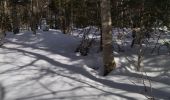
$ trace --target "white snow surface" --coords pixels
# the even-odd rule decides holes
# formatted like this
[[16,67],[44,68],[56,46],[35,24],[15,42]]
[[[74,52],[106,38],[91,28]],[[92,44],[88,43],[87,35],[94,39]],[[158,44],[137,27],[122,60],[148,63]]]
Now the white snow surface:
[[77,46],[80,42],[81,38],[69,35],[63,35],[60,31],[56,30],[51,30],[47,32],[37,31],[39,32],[35,35],[30,32],[26,32],[15,35],[11,33],[7,34],[6,42],[0,49],[0,100],[4,97],[4,100],[147,100],[152,97],[156,100],[170,100],[170,55],[149,55],[144,57],[143,65],[145,66],[145,72],[138,73],[134,70],[136,55],[130,48],[126,48],[128,53],[119,53],[115,52],[115,59],[117,64],[117,68],[111,73],[105,77],[99,75],[99,69],[102,65],[102,54],[97,52],[92,52],[87,56],[81,56],[74,52]]

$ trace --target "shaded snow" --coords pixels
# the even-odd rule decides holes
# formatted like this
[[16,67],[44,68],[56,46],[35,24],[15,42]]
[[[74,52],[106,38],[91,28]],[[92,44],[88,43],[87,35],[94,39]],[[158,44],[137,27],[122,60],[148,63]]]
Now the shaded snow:
[[[12,33],[7,33],[7,40],[4,46],[0,47],[0,80],[1,84],[4,89],[5,96],[5,100],[147,100],[146,96],[149,97],[153,97],[157,100],[170,100],[170,74],[169,72],[170,68],[169,63],[170,57],[165,55],[157,56],[150,56],[146,57],[143,63],[146,67],[147,77],[145,73],[141,74],[134,71],[135,58],[136,56],[133,51],[128,50],[130,51],[126,54],[116,53],[115,51],[116,60],[118,68],[106,77],[99,76],[97,68],[102,66],[102,58],[100,53],[91,53],[87,56],[84,57],[80,56],[74,52],[76,47],[80,43],[80,38],[62,34],[59,30],[51,30],[48,32],[43,32],[39,31],[36,36],[29,32],[21,33],[17,35],[13,35]],[[142,81],[142,76],[145,80],[147,91],[144,91],[144,87]],[[151,80],[152,86],[152,92],[150,92],[149,84],[148,79]]]

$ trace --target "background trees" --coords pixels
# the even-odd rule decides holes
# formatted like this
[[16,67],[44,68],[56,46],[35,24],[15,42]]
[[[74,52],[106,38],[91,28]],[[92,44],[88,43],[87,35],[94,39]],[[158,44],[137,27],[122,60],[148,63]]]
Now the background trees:
[[[80,1],[74,0],[40,0],[42,1],[36,0],[15,0],[11,1],[5,0],[1,0],[1,4],[6,2],[6,8],[5,8],[8,13],[10,12],[15,14],[17,13],[18,18],[14,20],[19,20],[22,22],[34,18],[29,13],[25,13],[30,9],[33,13],[34,11],[37,22],[38,20],[37,24],[39,24],[39,19],[42,18],[47,18],[49,24],[52,26],[62,26],[69,27],[73,25],[77,27],[85,27],[91,25],[95,26],[99,26],[101,25],[100,20],[100,0],[78,0]],[[132,27],[133,25],[137,26],[142,18],[144,19],[143,22],[145,26],[149,27],[153,26],[156,21],[161,21],[162,25],[169,26],[169,0],[165,0],[161,1],[157,0],[152,0],[148,1],[144,0],[110,0],[111,2],[110,6],[111,4],[112,25],[114,27]],[[8,16],[11,17],[16,15],[12,15]],[[27,16],[31,16],[28,19]],[[16,12],[15,10],[16,7]],[[59,25],[54,25],[57,24]]]

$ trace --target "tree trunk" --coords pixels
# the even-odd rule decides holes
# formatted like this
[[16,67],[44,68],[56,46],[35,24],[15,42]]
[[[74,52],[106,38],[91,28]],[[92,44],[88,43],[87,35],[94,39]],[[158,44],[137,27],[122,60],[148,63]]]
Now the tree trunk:
[[13,28],[13,33],[15,34],[19,33],[19,25],[18,16],[17,9],[17,5],[13,3],[12,8],[12,22],[13,26],[12,24]]
[[103,44],[102,39],[103,41],[102,36],[102,28],[100,28],[100,34],[101,32],[100,39],[100,51],[104,50],[103,49]]
[[110,0],[101,0],[101,15],[102,31],[102,35],[103,51],[103,60],[104,66],[103,75],[105,76],[109,74],[114,68],[115,70],[116,65],[113,54],[113,50],[112,37],[112,26],[111,13],[110,4]]
[[141,65],[143,56],[142,43],[142,39],[138,40],[139,42],[138,56],[137,67],[137,71],[141,71],[139,72],[143,71],[143,66]]
[[34,9],[35,5],[34,2],[35,4],[34,0],[31,0],[31,29],[33,32],[33,34],[36,34],[36,21],[35,8]]

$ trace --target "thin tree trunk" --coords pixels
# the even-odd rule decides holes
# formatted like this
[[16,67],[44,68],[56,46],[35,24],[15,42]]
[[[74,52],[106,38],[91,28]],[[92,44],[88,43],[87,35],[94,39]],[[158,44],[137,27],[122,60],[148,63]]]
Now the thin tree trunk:
[[35,0],[32,0],[31,3],[31,16],[32,14],[31,19],[31,29],[33,32],[33,34],[36,34],[36,22],[35,15],[34,2],[33,1]]
[[102,27],[100,27],[100,34],[101,32],[100,41],[100,51],[103,51],[103,44],[102,39],[103,41],[102,34]]
[[140,22],[141,26],[140,24],[140,34],[138,34],[139,36],[139,41],[138,39],[139,43],[138,56],[137,69],[137,71],[141,71],[139,72],[143,71],[144,67],[144,66],[141,65],[143,58],[143,48],[142,44],[144,37],[144,30],[143,32],[144,29],[143,28],[145,27],[144,22],[144,14],[143,16],[144,8],[144,2],[143,2],[141,7],[140,10],[140,18],[141,16]]
[[138,56],[137,67],[137,71],[141,71],[139,72],[143,71],[143,66],[141,65],[142,61],[143,55],[142,43],[142,39],[139,40],[139,45]]
[[12,17],[13,31],[14,35],[15,34],[19,33],[19,25],[18,16],[17,9],[17,5],[13,3],[12,6]]

